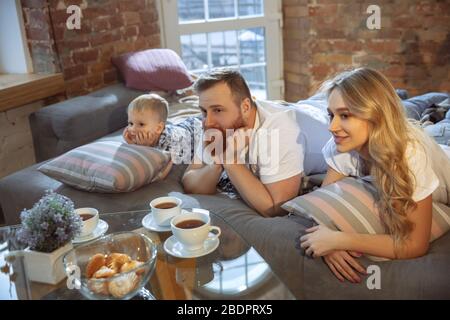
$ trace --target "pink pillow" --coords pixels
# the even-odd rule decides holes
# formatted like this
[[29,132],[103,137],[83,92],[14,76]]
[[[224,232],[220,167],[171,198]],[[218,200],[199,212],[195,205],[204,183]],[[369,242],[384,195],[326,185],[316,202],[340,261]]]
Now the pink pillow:
[[127,53],[112,59],[113,64],[118,68],[124,79],[127,87],[144,91],[149,90],[160,90],[171,91],[185,88],[191,86],[193,82],[184,63],[178,55],[173,50],[167,49],[151,49],[142,51]]

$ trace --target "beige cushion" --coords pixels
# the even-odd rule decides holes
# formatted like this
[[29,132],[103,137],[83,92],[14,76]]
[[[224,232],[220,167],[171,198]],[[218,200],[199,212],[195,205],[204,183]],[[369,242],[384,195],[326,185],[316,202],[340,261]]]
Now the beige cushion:
[[170,160],[170,154],[154,148],[143,146],[128,144],[116,141],[98,141],[72,150],[40,166],[38,170],[50,177],[81,190],[96,192],[105,192],[109,193],[118,192],[127,192],[135,190],[158,179],[159,175],[168,164]]
[[[344,179],[293,199],[283,204],[282,208],[295,214],[310,218],[332,229],[347,232],[367,234],[384,234],[386,232],[382,225],[378,211],[375,205],[375,198],[377,193],[374,186],[365,180],[352,178],[344,178]],[[432,223],[430,242],[438,238],[447,232],[450,228],[450,207],[441,203],[433,202]]]

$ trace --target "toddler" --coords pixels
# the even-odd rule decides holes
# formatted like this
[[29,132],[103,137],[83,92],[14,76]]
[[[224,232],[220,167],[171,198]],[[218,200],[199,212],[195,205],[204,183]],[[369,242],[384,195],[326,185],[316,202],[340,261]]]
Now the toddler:
[[177,124],[167,122],[169,106],[167,100],[156,94],[144,94],[134,99],[129,105],[127,110],[128,114],[128,124],[123,133],[123,138],[127,143],[154,147],[171,153],[173,163],[177,164],[182,163],[191,163],[193,157],[196,144],[201,135],[202,123],[200,117],[190,117]]

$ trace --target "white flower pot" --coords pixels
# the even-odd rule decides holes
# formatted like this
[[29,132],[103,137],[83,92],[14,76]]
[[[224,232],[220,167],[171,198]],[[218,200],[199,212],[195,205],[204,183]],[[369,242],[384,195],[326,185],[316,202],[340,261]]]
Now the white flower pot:
[[46,253],[30,250],[28,248],[24,250],[24,262],[28,279],[32,281],[50,284],[57,284],[66,277],[66,275],[62,260],[65,253],[73,248],[71,241],[66,246],[61,247],[50,253]]

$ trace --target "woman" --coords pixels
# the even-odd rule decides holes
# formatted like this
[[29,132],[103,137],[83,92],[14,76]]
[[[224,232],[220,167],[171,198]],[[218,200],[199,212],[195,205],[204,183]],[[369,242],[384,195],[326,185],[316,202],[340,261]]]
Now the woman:
[[[325,83],[324,88],[328,96],[330,121],[329,131],[334,135],[322,150],[329,168],[322,186],[333,183],[347,176],[371,176],[379,196],[377,203],[382,221],[386,228],[387,234],[378,235],[347,233],[331,230],[322,225],[307,229],[307,234],[301,237],[301,247],[305,249],[306,253],[315,257],[322,256],[331,270],[342,282],[345,278],[352,282],[361,281],[354,269],[364,274],[364,270],[354,258],[363,253],[393,259],[406,259],[422,256],[427,252],[430,237],[432,216],[432,194],[441,183],[439,178],[432,169],[431,152],[442,152],[437,145],[405,117],[402,104],[391,84],[381,73],[367,68],[360,68],[355,70],[342,73],[332,80]],[[428,147],[434,144],[435,149]]]

